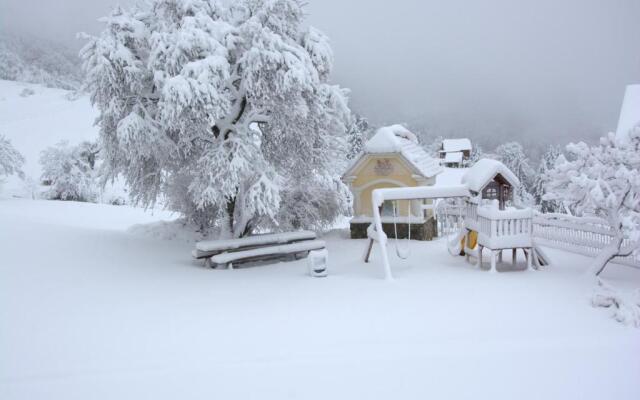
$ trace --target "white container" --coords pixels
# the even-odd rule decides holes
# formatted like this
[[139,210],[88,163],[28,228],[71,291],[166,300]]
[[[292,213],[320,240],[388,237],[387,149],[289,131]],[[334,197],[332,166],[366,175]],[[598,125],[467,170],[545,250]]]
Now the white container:
[[321,250],[310,251],[307,260],[308,263],[309,275],[313,277],[326,277],[328,274],[328,252],[325,248]]

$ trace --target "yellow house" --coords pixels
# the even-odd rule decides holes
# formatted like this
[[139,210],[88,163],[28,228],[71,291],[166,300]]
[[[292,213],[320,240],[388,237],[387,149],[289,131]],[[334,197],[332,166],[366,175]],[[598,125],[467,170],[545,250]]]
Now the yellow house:
[[[437,161],[430,156],[421,148],[415,135],[399,124],[379,129],[371,139],[365,143],[363,151],[348,168],[342,179],[349,187],[353,195],[353,217],[350,224],[351,238],[367,238],[366,228],[372,223],[372,210],[371,195],[373,190],[379,188],[429,186],[436,184],[436,175],[443,170]],[[424,203],[416,201],[400,201],[395,203],[385,202],[382,209],[383,228],[388,237],[394,237],[394,221],[400,238],[406,237],[411,225],[411,237],[420,240],[430,240],[438,234],[433,214],[424,207]]]

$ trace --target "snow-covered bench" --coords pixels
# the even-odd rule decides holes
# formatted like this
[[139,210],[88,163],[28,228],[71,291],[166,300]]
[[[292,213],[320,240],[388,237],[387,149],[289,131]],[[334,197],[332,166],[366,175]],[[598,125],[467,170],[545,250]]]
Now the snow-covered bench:
[[324,248],[324,242],[316,240],[316,233],[309,231],[300,231],[298,232],[290,232],[259,235],[236,239],[198,242],[192,254],[195,259],[204,259],[207,266],[227,265],[237,262],[259,261],[280,258],[287,255],[304,256],[310,251]]
[[277,245],[273,245],[245,250],[230,252],[225,252],[214,256],[209,259],[209,264],[213,266],[226,266],[232,269],[234,263],[243,262],[241,263],[256,261],[266,261],[279,259],[285,256],[294,256],[295,260],[306,257],[310,251],[326,249],[325,242],[321,240],[311,240],[309,241],[303,241],[289,244]]

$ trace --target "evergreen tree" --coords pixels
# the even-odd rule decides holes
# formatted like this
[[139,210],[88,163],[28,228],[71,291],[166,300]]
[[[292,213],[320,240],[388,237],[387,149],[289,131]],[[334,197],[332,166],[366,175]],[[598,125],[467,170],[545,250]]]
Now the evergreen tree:
[[356,113],[353,113],[347,133],[347,140],[348,146],[347,155],[347,159],[351,160],[361,153],[368,134],[370,130],[368,120]]
[[556,200],[545,200],[544,196],[549,178],[549,171],[553,169],[558,158],[562,153],[560,149],[556,146],[549,146],[547,150],[543,155],[533,182],[533,196],[536,204],[541,212],[546,213],[551,213],[560,212],[562,204]]
[[514,193],[514,200],[519,204],[529,206],[534,204],[534,200],[529,190],[532,187],[534,171],[529,162],[520,143],[514,141],[505,143],[497,147],[495,151],[498,160],[510,169],[516,176],[520,180],[521,184]]
[[[102,21],[107,25],[99,37],[91,39],[81,52],[93,102],[100,111],[99,124],[104,150],[106,172],[112,177],[121,174],[125,177],[134,201],[150,206],[160,197],[166,198],[170,209],[180,212],[204,230],[217,225],[238,237],[248,234],[260,226],[285,226],[297,219],[303,227],[309,224],[287,211],[300,208],[298,190],[307,190],[304,197],[308,209],[341,201],[334,180],[343,165],[335,160],[344,159],[346,125],[350,115],[345,90],[329,83],[333,56],[327,37],[316,29],[305,24],[302,2],[295,0],[240,0],[228,3],[209,0],[152,0],[129,11],[119,8]],[[328,211],[310,213],[325,221],[336,219],[342,208],[338,207]]]
[[484,157],[484,153],[482,148],[480,144],[477,143],[473,145],[471,153],[466,165],[467,167],[471,167],[479,160]]

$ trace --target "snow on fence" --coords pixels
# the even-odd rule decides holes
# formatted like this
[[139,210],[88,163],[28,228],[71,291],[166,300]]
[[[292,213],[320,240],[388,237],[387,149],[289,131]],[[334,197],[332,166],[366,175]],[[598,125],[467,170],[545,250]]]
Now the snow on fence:
[[[536,243],[541,245],[560,249],[589,256],[595,256],[613,240],[614,235],[606,222],[597,218],[576,217],[564,214],[537,214],[533,219],[533,232]],[[616,258],[613,262],[640,268],[640,254],[637,252],[629,256]],[[628,241],[624,241],[622,247],[629,246]]]
[[460,232],[464,225],[464,219],[466,215],[466,208],[462,205],[447,205],[440,201],[435,210],[438,232],[438,236],[446,236]]

